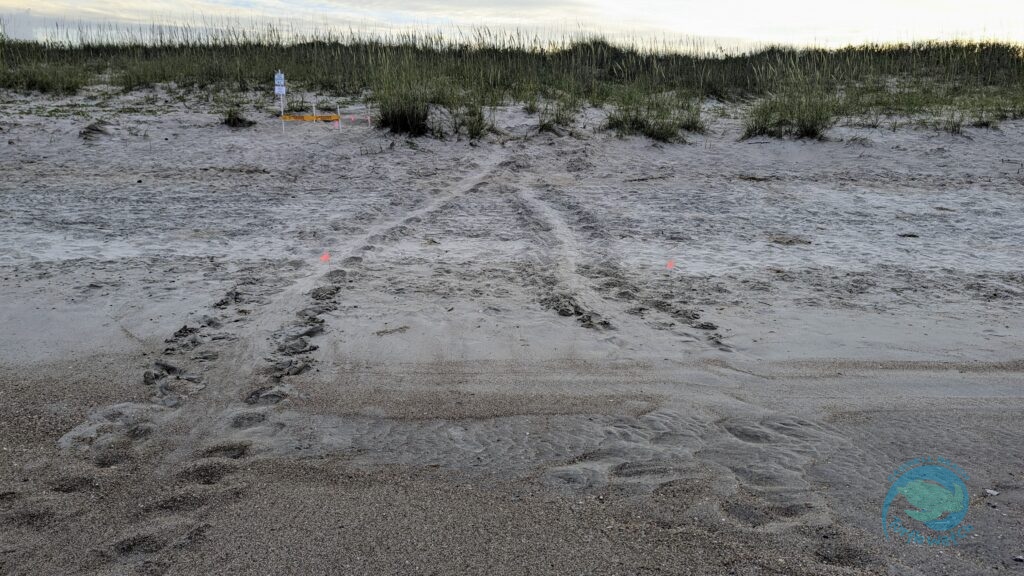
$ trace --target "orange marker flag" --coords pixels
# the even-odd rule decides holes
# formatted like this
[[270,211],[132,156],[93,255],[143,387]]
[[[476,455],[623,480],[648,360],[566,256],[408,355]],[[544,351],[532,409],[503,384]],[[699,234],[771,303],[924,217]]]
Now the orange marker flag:
[[325,263],[328,263],[330,260],[330,255],[326,249],[320,257],[320,260]]

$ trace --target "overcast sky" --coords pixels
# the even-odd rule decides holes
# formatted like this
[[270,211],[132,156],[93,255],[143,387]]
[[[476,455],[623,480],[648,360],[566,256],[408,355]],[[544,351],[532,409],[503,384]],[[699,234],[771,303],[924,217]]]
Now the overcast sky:
[[95,22],[166,23],[228,17],[250,19],[293,20],[308,24],[350,27],[367,31],[415,26],[429,28],[482,26],[536,28],[548,30],[601,30],[613,34],[676,37],[686,35],[766,42],[808,43],[832,45],[870,41],[886,41],[962,37],[1024,41],[1024,0],[583,0],[102,0],[0,0],[0,14],[9,35],[30,38],[41,26],[50,26],[57,21],[68,23]]

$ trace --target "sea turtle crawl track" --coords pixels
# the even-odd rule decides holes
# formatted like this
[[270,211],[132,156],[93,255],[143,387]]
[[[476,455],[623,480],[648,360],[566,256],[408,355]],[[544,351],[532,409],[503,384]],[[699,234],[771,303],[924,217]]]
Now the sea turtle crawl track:
[[[485,150],[458,172],[458,179],[426,196],[416,206],[404,201],[368,223],[364,215],[360,233],[348,236],[342,243],[324,247],[330,255],[327,272],[296,272],[289,276],[264,277],[254,270],[235,284],[193,325],[184,325],[169,338],[162,359],[155,361],[140,379],[151,392],[150,403],[123,403],[115,409],[101,410],[62,438],[61,446],[97,452],[97,460],[115,462],[137,445],[146,444],[153,429],[174,430],[175,413],[184,409],[195,413],[183,444],[170,452],[189,455],[234,429],[252,427],[266,420],[266,410],[297,392],[290,380],[315,366],[313,354],[325,329],[324,316],[338,311],[340,291],[360,275],[365,255],[432,226],[467,206],[469,219],[515,215],[525,244],[522,259],[511,264],[519,276],[512,279],[533,292],[536,303],[560,315],[570,317],[599,337],[621,345],[642,346],[635,338],[651,329],[650,321],[645,324],[617,298],[607,296],[607,282],[595,289],[593,277],[581,275],[578,259],[584,250],[570,221],[585,234],[596,234],[592,216],[548,183],[523,184],[520,171],[529,161],[496,145]],[[692,333],[675,330],[676,338],[692,344],[700,341]],[[345,214],[324,214],[320,217],[333,221]],[[678,310],[654,310],[671,318]],[[599,251],[588,258],[609,256]],[[690,321],[698,314],[686,311]],[[191,399],[202,399],[194,407]]]
[[[406,573],[405,561],[451,573],[472,572],[447,560],[508,559],[493,572],[649,572],[824,574],[941,572],[972,574],[1013,560],[1019,483],[1020,347],[1019,167],[1000,160],[1022,140],[1020,121],[962,136],[841,126],[827,142],[740,141],[737,120],[709,114],[705,146],[665,145],[583,129],[561,137],[540,133],[518,106],[496,110],[500,136],[470,143],[310,125],[228,130],[208,110],[122,116],[122,125],[149,127],[151,137],[119,129],[82,143],[79,117],[40,117],[34,95],[4,125],[9,174],[2,197],[6,325],[4,391],[3,484],[0,488],[0,570],[43,573],[311,572]],[[887,476],[901,460],[940,451],[970,470],[979,537],[953,556],[883,545],[876,528]],[[605,112],[588,109],[587,123]]]
[[[176,512],[176,524],[152,528],[135,525],[109,547],[112,558],[150,554],[202,533],[203,521],[194,511],[231,488],[231,477],[249,458],[333,455],[354,466],[442,467],[463,474],[489,474],[522,479],[571,495],[648,494],[667,509],[652,513],[674,528],[684,517],[746,534],[830,525],[835,520],[827,502],[807,480],[809,468],[838,450],[858,451],[838,431],[816,422],[764,411],[739,399],[710,408],[677,392],[690,384],[672,378],[665,387],[677,387],[673,399],[654,394],[627,410],[594,406],[586,380],[609,377],[602,365],[559,367],[583,383],[558,410],[453,417],[425,412],[413,417],[312,409],[317,389],[306,387],[317,375],[317,348],[345,336],[331,330],[346,318],[350,286],[363,284],[359,290],[401,290],[436,278],[405,278],[381,256],[416,239],[415,257],[429,259],[433,245],[421,240],[460,235],[505,245],[509,260],[497,282],[516,305],[531,305],[550,322],[558,322],[587,337],[629,350],[643,348],[645,339],[672,339],[697,352],[719,353],[725,346],[680,294],[671,299],[633,276],[628,264],[616,261],[604,223],[612,217],[589,209],[563,186],[544,179],[527,179],[521,171],[530,161],[495,146],[481,150],[454,181],[428,194],[418,193],[380,210],[351,214],[327,213],[318,216],[346,230],[343,241],[327,243],[330,263],[303,264],[282,275],[251,269],[203,313],[168,337],[165,352],[139,377],[151,397],[148,402],[126,402],[98,410],[59,441],[62,449],[84,453],[95,466],[104,467],[148,455],[176,485],[154,505]],[[477,275],[489,264],[465,266],[463,261],[434,265],[435,273]],[[422,387],[466,395],[441,374]],[[661,378],[640,369],[610,376],[624,380]],[[474,290],[487,288],[485,281],[472,283]]]
[[[605,247],[610,238],[603,230],[600,219],[549,182],[539,182],[536,192],[528,187],[517,188],[527,213],[542,224],[531,228],[547,231],[546,237],[539,237],[537,242],[545,247],[543,267],[555,271],[544,281],[563,290],[545,296],[541,303],[565,316],[576,316],[581,325],[591,328],[614,329],[614,324],[595,310],[605,310],[605,317],[615,316],[615,323],[629,326],[623,333],[648,336],[650,329],[667,329],[678,339],[701,348],[701,336],[682,327],[688,326],[698,330],[710,331],[718,328],[714,324],[700,321],[701,312],[657,299],[627,279],[628,274],[616,262],[616,257]],[[722,340],[719,333],[712,333],[706,338],[710,348],[726,351],[732,350]],[[578,234],[588,236],[590,253],[577,238]],[[641,346],[640,342],[625,342],[626,336],[617,337],[626,345]],[[585,255],[591,263],[585,265],[578,260]],[[648,307],[636,306],[637,301],[645,303]],[[642,325],[635,317],[645,320]]]
[[[141,441],[140,426],[150,428],[154,420],[167,420],[191,398],[201,395],[205,404],[241,398],[245,404],[258,406],[276,403],[287,396],[287,387],[279,383],[283,377],[300,373],[311,366],[306,354],[316,348],[308,340],[322,331],[320,315],[334,308],[328,301],[335,283],[344,281],[346,271],[333,264],[327,273],[311,272],[291,281],[252,275],[245,277],[225,293],[194,326],[185,325],[170,337],[162,359],[156,361],[141,377],[142,383],[153,390],[150,404],[121,404],[116,410],[98,411],[90,421],[70,432],[61,440],[61,446],[95,449],[110,443],[123,447],[122,437]],[[462,194],[486,183],[498,169],[501,149],[493,149],[483,158],[467,167],[461,177],[445,191],[431,196],[417,208],[396,210],[341,246],[327,246],[333,261],[342,265],[353,265],[361,261],[359,254],[373,249],[373,242],[382,242]],[[245,327],[245,337],[229,328],[239,324]],[[266,383],[253,387],[253,380]],[[329,221],[334,215],[321,215]]]

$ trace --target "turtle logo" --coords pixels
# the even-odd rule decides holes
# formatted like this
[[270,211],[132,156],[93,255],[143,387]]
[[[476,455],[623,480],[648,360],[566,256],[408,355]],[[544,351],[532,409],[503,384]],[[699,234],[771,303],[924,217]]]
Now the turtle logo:
[[969,508],[969,495],[965,481],[968,477],[961,468],[943,458],[917,458],[900,466],[889,478],[891,484],[882,507],[883,534],[887,540],[896,536],[905,538],[907,542],[931,545],[950,546],[962,539],[973,530],[971,526],[961,526]]

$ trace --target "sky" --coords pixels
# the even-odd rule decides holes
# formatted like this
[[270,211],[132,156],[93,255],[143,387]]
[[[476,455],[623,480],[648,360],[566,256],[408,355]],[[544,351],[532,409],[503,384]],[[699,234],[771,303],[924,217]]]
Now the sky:
[[415,28],[429,30],[478,27],[534,29],[549,32],[600,31],[611,36],[681,38],[687,36],[744,42],[836,46],[856,43],[958,38],[1024,41],[1024,0],[563,0],[56,0],[0,0],[0,17],[9,36],[32,39],[58,22],[73,25],[101,23],[138,24],[167,24],[214,20],[291,22],[306,26],[351,28],[369,32]]

